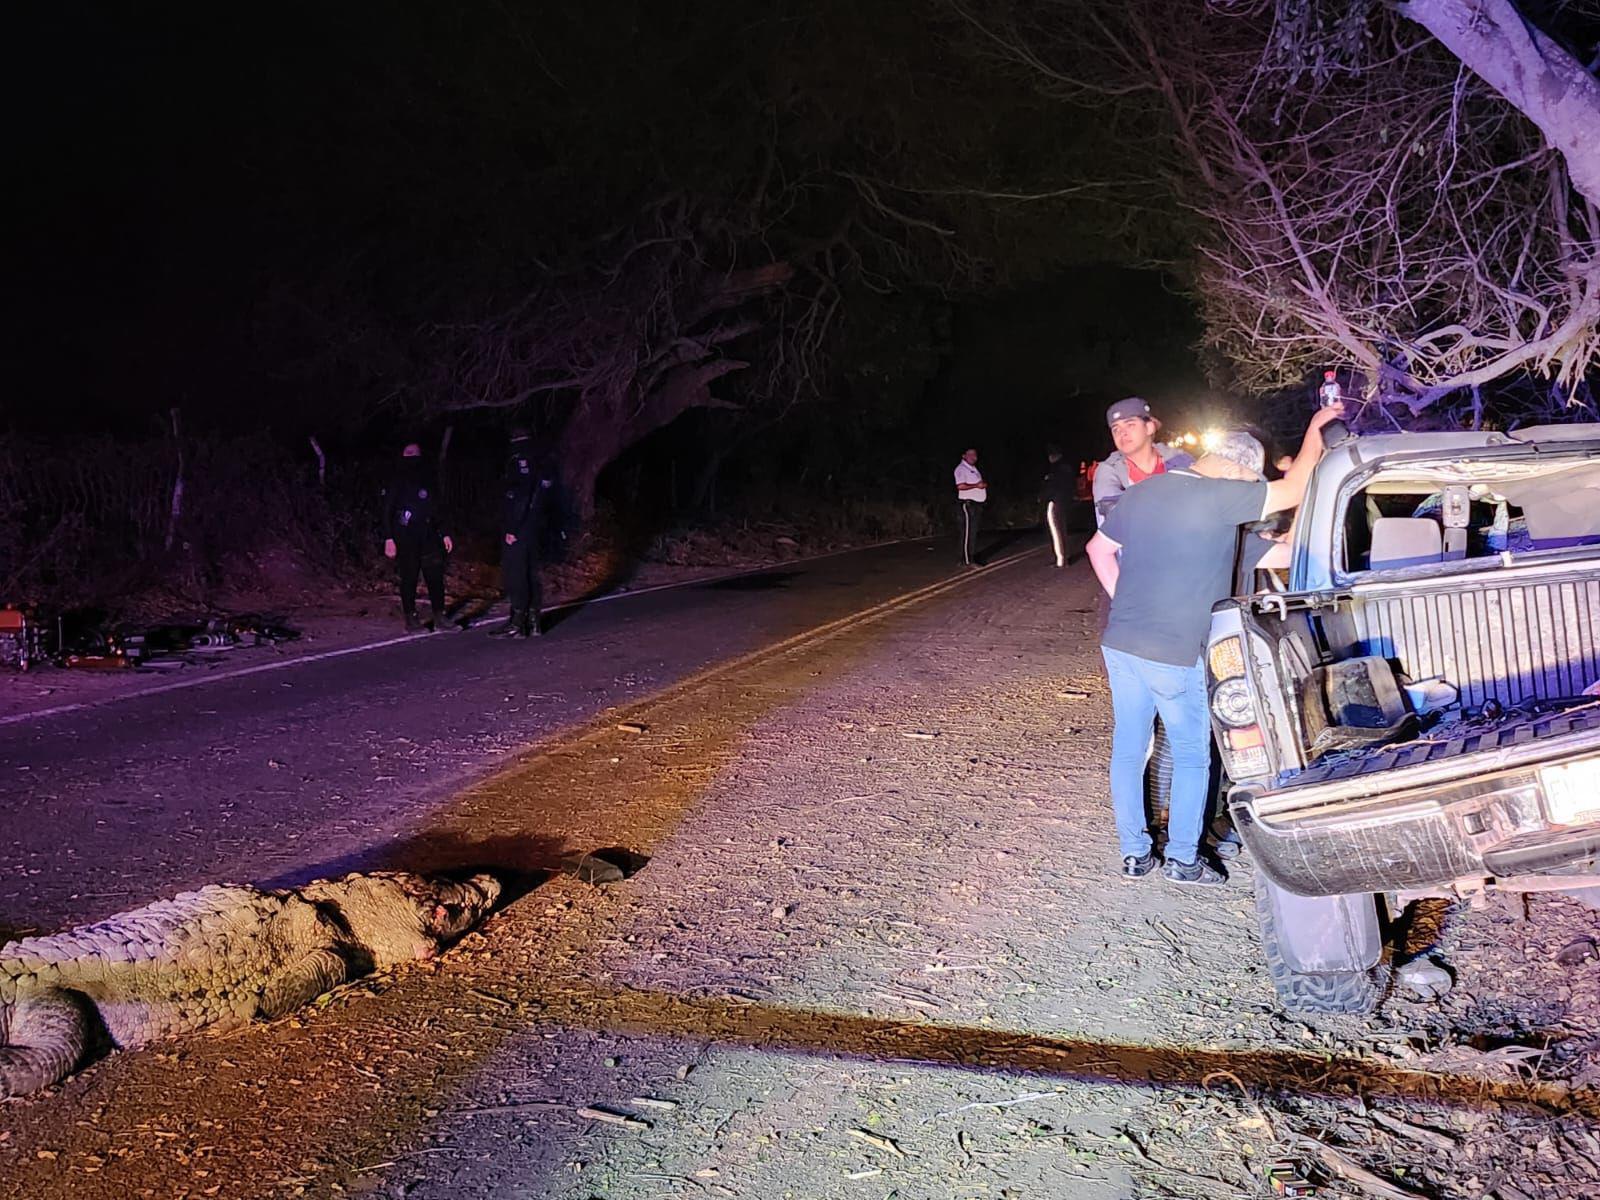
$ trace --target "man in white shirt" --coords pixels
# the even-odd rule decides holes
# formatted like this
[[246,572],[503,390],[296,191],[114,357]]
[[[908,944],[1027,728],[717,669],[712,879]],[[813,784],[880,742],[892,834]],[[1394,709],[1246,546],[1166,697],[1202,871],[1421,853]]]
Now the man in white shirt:
[[976,449],[968,448],[953,471],[960,510],[963,564],[971,569],[982,565],[977,556],[977,540],[981,527],[983,506],[987,498],[986,484],[976,465],[978,454]]

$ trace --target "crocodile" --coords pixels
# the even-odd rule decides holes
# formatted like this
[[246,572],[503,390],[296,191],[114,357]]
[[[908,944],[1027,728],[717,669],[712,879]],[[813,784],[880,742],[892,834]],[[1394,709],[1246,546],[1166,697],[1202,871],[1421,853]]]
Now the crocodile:
[[409,960],[430,958],[485,917],[500,895],[499,881],[485,874],[459,882],[396,872],[373,872],[276,891],[235,884],[211,885],[51,936],[23,938],[0,945],[0,1100],[32,1093],[61,1081],[101,1048],[129,1049],[204,1029],[225,1030],[284,1015],[350,979]]

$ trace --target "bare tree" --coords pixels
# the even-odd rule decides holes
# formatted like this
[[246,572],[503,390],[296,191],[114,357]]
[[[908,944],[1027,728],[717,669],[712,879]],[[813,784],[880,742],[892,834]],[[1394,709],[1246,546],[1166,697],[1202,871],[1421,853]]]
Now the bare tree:
[[1453,393],[1527,373],[1554,379],[1559,397],[1571,397],[1600,352],[1600,220],[1594,202],[1573,187],[1563,155],[1526,119],[1438,44],[1375,3],[1325,4],[1312,0],[1217,0],[1207,7],[1130,0],[1073,7],[1025,4],[981,25],[989,43],[1031,71],[1055,94],[1137,114],[1127,125],[1143,133],[1142,153],[1172,166],[1159,186],[1194,219],[1195,257],[1187,266],[1204,315],[1207,342],[1238,385],[1263,391],[1302,379],[1311,368],[1341,361],[1359,366],[1383,398],[1402,401],[1415,414]]
[[1256,387],[1281,383],[1332,357],[1358,364],[1385,397],[1404,401],[1415,413],[1451,393],[1526,372],[1552,377],[1569,391],[1582,380],[1600,348],[1600,223],[1594,204],[1574,192],[1563,159],[1532,126],[1435,46],[1388,24],[1381,59],[1321,84],[1283,83],[1279,89],[1255,74],[1222,91],[1213,74],[1199,75],[1189,149],[1204,159],[1217,184],[1194,205],[1207,226],[1197,282],[1211,342],[1239,367],[1241,380]]
[[483,322],[440,329],[447,351],[429,388],[430,407],[448,411],[494,408],[538,414],[542,425],[559,430],[563,478],[581,516],[592,510],[594,484],[602,469],[627,448],[693,408],[733,407],[735,403],[712,385],[752,365],[739,348],[750,347],[782,306],[781,295],[796,273],[791,263],[770,256],[745,264],[724,231],[714,229],[681,197],[651,206],[637,222],[578,250],[571,266],[551,270],[515,305]]
[[[765,171],[738,204],[698,202],[676,194],[647,206],[635,221],[573,250],[568,264],[545,266],[525,297],[488,320],[439,328],[443,352],[423,392],[430,410],[502,409],[536,416],[541,427],[556,431],[563,481],[579,519],[592,513],[599,473],[627,449],[692,410],[737,409],[758,428],[770,427],[795,405],[817,397],[827,388],[848,285],[886,291],[913,282],[928,286],[973,275],[977,268],[949,230],[919,211],[918,201],[890,202],[869,181],[840,172],[778,183]],[[822,225],[822,234],[806,235],[804,225]]]
[[1550,145],[1562,153],[1574,186],[1591,204],[1600,205],[1600,82],[1594,74],[1599,58],[1585,65],[1527,17],[1512,0],[1405,0],[1397,6],[1402,14],[1425,27],[1470,69],[1538,127]]

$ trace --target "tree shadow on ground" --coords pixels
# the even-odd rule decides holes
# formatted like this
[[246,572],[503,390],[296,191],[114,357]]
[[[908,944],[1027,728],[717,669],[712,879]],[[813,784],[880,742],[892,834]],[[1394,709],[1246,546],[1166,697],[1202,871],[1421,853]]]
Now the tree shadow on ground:
[[540,996],[540,1019],[595,1032],[675,1038],[821,1057],[1025,1074],[1162,1090],[1230,1085],[1256,1096],[1359,1097],[1490,1111],[1506,1106],[1535,1109],[1548,1114],[1600,1119],[1600,1091],[1535,1079],[1511,1080],[1395,1066],[1368,1058],[1286,1049],[1227,1049],[1068,1039],[1033,1035],[1026,1031],[927,1023],[914,1019],[887,1019],[647,990],[607,990],[568,979]]
[[699,585],[702,589],[732,591],[755,591],[774,590],[785,587],[802,574],[798,570],[761,570],[715,580]]

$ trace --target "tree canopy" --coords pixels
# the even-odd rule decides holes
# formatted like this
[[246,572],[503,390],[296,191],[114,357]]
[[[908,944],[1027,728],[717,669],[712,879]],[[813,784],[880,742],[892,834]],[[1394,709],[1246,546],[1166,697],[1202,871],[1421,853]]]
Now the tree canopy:
[[560,439],[581,497],[605,463],[690,409],[726,408],[760,426],[804,403],[901,404],[932,375],[949,303],[1044,278],[1071,263],[1132,259],[1127,215],[1061,183],[1107,145],[1106,130],[971,51],[971,27],[941,0],[909,0],[870,8],[845,0],[800,5],[713,0],[687,7],[618,0],[569,5],[366,3],[138,9],[106,2],[35,14],[25,87],[63,101],[25,121],[23,199],[34,235],[22,258],[30,301],[13,328],[25,359],[23,389],[62,398],[38,419],[139,424],[180,405],[190,420],[337,437],[460,419],[528,419]]
[[[1138,150],[1105,176],[1147,203],[1170,203],[1185,215],[1193,247],[1178,260],[1200,308],[1214,367],[1227,384],[1256,392],[1291,385],[1330,365],[1348,365],[1384,402],[1395,401],[1415,414],[1468,389],[1546,379],[1554,407],[1584,400],[1600,346],[1600,137],[1600,84],[1568,45],[1593,53],[1600,26],[1592,9],[1572,3],[1524,13],[1506,0],[1477,4],[1423,0],[1396,6],[1323,0],[1217,0],[1204,6],[1140,0],[1066,5],[1044,0],[1002,0],[964,11],[998,57],[1051,95],[1120,112]],[[1136,158],[1156,166],[1140,181]]]

